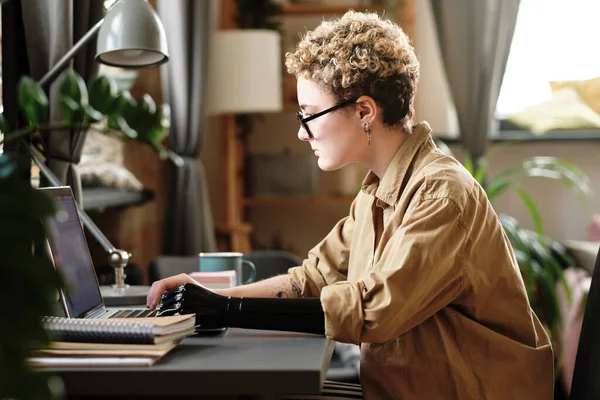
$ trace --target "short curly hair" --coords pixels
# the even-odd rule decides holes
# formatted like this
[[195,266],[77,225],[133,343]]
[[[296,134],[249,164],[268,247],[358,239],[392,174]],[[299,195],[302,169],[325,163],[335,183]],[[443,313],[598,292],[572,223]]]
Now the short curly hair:
[[414,112],[414,101],[419,74],[419,63],[408,37],[397,24],[381,18],[375,13],[366,13],[349,11],[340,18],[324,21],[315,29],[306,33],[293,53],[286,53],[286,66],[289,73],[315,82],[341,102],[365,95],[371,96],[383,110],[383,123],[389,126],[400,126],[409,134],[412,130],[412,119]]

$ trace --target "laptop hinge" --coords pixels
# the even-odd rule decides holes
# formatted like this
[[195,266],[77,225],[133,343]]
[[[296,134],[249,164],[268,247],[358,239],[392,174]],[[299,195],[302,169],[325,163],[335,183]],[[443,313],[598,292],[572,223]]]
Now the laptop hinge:
[[96,310],[91,312],[85,316],[86,320],[87,318],[92,319],[97,318],[103,315],[108,312],[105,307],[100,307],[100,308]]

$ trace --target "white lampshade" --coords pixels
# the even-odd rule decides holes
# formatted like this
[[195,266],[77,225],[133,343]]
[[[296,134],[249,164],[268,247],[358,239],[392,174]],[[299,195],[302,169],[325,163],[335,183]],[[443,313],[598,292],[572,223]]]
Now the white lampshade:
[[279,33],[272,30],[226,30],[213,33],[210,44],[207,108],[208,115],[227,114],[258,113],[277,112],[282,110],[282,83],[281,78],[283,66]]
[[120,0],[108,10],[98,34],[96,59],[103,64],[125,68],[140,68],[160,65],[168,60],[168,53],[166,35],[162,24],[157,14],[147,0]]

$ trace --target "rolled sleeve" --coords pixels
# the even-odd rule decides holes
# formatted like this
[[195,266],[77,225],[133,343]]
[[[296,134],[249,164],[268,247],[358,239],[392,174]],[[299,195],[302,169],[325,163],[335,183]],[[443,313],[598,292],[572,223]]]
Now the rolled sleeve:
[[302,266],[294,267],[289,269],[288,272],[291,276],[291,277],[301,290],[301,296],[304,298],[311,298],[318,297],[321,290],[324,285],[322,277],[315,268],[308,267],[303,264]]
[[362,304],[363,300],[362,295],[365,286],[361,283],[340,282],[331,286],[323,288],[320,298],[325,315],[325,332],[326,336],[341,342],[348,343],[359,344],[364,321],[364,314]]

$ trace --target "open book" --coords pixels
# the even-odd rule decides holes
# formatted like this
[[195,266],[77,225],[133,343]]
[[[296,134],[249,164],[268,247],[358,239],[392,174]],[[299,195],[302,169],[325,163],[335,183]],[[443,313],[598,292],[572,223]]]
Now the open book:
[[44,328],[53,342],[73,342],[127,344],[157,344],[177,340],[194,333],[195,314],[185,314],[187,315],[145,318],[84,319],[78,319],[58,317],[42,317]]

